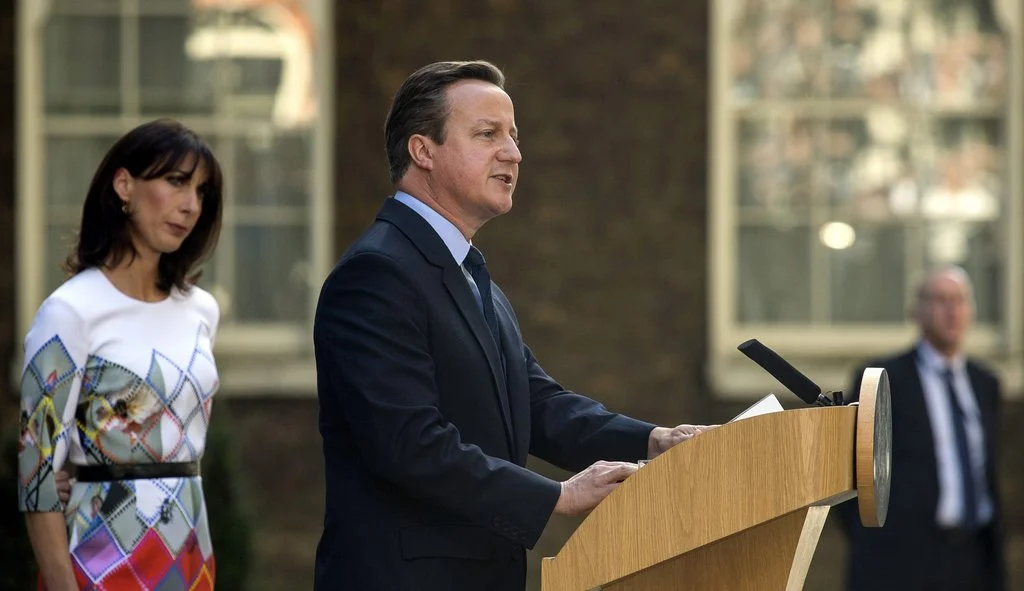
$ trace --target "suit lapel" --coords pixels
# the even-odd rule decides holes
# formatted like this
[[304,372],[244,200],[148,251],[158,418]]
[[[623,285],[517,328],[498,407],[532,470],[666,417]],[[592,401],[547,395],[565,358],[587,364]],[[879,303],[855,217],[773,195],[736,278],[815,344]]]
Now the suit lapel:
[[512,430],[506,386],[500,353],[463,272],[453,259],[450,251],[428,222],[413,210],[393,198],[388,198],[378,214],[378,219],[392,224],[405,234],[431,264],[441,268],[443,273],[443,282],[457,309],[466,322],[484,354],[491,370],[492,380],[504,426],[510,457],[514,457],[515,448]]
[[486,357],[491,370],[494,385],[506,432],[506,437],[510,447],[510,453],[514,452],[511,423],[507,397],[507,391],[500,353],[467,282],[466,278],[461,269],[453,265],[444,269],[444,284],[455,303],[458,310],[467,323]]
[[[501,331],[501,346],[504,353],[505,377],[507,386],[505,400],[507,415],[510,419],[511,431],[513,435],[513,456],[518,464],[525,465],[530,434],[528,429],[517,430],[520,424],[529,424],[524,415],[529,413],[529,395],[518,396],[514,393],[529,391],[528,378],[524,360],[522,339],[516,326],[510,304],[504,294],[496,285],[492,285],[492,296],[498,321]],[[514,409],[512,405],[513,399],[519,402]]]
[[[918,367],[917,349],[913,348],[904,356],[900,364],[901,370],[906,372],[906,382],[910,387],[903,393],[901,403],[907,413],[905,418],[909,420],[903,424],[912,425],[903,429],[905,436],[917,438],[922,442],[920,449],[929,450],[931,455],[930,471],[934,473],[937,482],[938,474],[937,460],[935,454],[932,426]],[[897,397],[893,397],[894,402]]]
[[982,430],[987,467],[991,467],[995,453],[992,435],[998,427],[996,423],[998,419],[991,410],[990,398],[998,394],[992,392],[988,386],[989,382],[981,378],[978,369],[968,360],[967,367],[967,372],[975,399],[975,403],[978,409]]

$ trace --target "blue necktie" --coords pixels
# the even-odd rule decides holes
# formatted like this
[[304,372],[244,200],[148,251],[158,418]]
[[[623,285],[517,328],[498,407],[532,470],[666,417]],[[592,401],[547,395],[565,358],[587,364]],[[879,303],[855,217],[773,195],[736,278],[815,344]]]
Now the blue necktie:
[[973,530],[977,525],[977,504],[973,470],[971,462],[966,429],[965,415],[959,403],[952,370],[947,367],[943,374],[952,414],[954,436],[960,470],[963,505],[962,523],[964,528]]
[[491,294],[491,279],[482,253],[475,247],[471,246],[465,259],[464,264],[475,282],[480,298],[480,306],[495,343],[499,343],[499,331]]

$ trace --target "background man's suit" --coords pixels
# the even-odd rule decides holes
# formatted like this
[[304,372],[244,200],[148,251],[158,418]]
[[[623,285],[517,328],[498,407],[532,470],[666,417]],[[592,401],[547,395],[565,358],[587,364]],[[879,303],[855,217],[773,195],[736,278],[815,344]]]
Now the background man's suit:
[[492,294],[501,334],[498,349],[461,267],[429,223],[405,204],[388,198],[370,229],[350,248],[328,278],[321,293],[314,330],[327,492],[324,532],[316,552],[316,590],[353,589],[477,589],[521,591],[525,584],[525,549],[536,543],[560,495],[560,485],[523,468],[530,453],[574,472],[600,459],[631,461],[646,457],[651,425],[609,412],[596,402],[566,391],[545,373],[523,341],[511,304],[493,283]]
[[[965,541],[958,538],[958,534],[945,531],[937,525],[936,514],[939,497],[939,481],[933,433],[917,363],[917,348],[897,356],[868,363],[865,367],[882,367],[887,370],[891,384],[892,432],[892,480],[887,521],[883,528],[863,528],[860,523],[855,500],[840,505],[839,510],[850,539],[849,590],[893,590],[914,591],[941,588],[941,578],[958,569],[956,562],[966,557],[956,548]],[[992,523],[976,534],[982,541],[979,551],[984,568],[995,576],[995,589],[1003,589],[1005,583],[998,485],[996,477],[997,421],[1000,396],[998,379],[990,372],[968,359],[965,368],[976,399],[984,434],[987,463],[986,478],[993,508]],[[855,373],[850,393],[854,396],[859,392],[861,370]]]

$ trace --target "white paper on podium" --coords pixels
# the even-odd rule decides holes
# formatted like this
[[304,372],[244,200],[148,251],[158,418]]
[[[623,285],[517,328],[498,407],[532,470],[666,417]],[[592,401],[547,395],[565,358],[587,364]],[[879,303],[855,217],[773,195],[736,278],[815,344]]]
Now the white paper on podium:
[[784,409],[776,397],[773,393],[770,393],[729,421],[729,423],[757,416],[777,412],[782,412]]

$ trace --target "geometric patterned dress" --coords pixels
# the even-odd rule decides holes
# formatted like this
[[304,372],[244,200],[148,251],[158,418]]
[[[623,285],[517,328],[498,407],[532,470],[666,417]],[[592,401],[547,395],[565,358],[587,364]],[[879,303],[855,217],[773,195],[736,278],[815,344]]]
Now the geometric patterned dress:
[[211,294],[195,286],[185,293],[175,290],[164,301],[153,303],[132,299],[117,290],[98,269],[88,269],[69,279],[42,304],[25,339],[25,361],[21,384],[21,434],[19,444],[19,504],[22,511],[65,513],[71,561],[81,590],[199,591],[213,588],[215,571],[207,516],[200,477],[168,478],[75,483],[68,506],[62,507],[57,497],[54,474],[69,462],[76,465],[160,463],[198,461],[203,454],[213,398],[219,384],[212,349],[220,312]]

